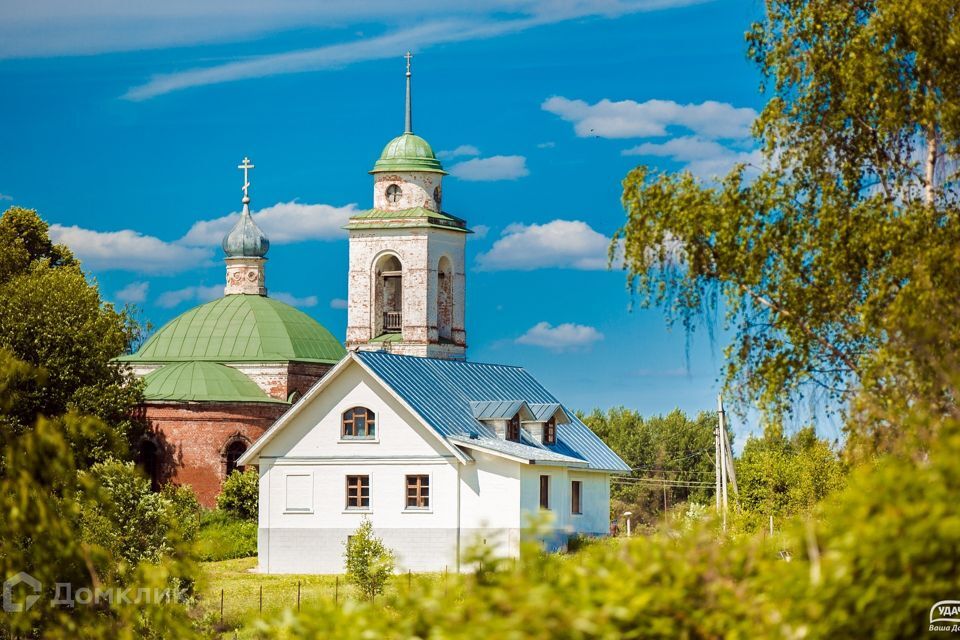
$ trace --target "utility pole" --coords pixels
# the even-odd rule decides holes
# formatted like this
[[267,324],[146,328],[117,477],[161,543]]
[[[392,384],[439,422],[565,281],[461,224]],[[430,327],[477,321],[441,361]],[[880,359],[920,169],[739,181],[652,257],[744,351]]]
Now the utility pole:
[[723,530],[726,531],[727,525],[728,496],[727,489],[728,480],[727,467],[727,446],[725,428],[725,415],[723,407],[722,396],[718,394],[718,417],[720,461],[721,483],[721,496],[723,520]]
[[720,434],[719,419],[717,424],[714,429],[715,443],[715,507],[718,514],[721,512],[721,474],[720,467],[721,463]]

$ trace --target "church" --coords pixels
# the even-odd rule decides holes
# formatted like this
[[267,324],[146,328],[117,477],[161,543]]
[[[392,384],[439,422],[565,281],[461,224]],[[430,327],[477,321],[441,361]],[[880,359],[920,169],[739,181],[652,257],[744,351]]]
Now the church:
[[346,540],[366,517],[397,556],[398,569],[420,571],[456,570],[464,547],[480,540],[502,555],[516,556],[528,514],[550,511],[552,526],[547,545],[561,548],[571,535],[604,535],[608,531],[610,475],[629,471],[629,467],[568,409],[523,368],[467,361],[465,239],[470,232],[465,221],[442,210],[444,169],[427,141],[413,133],[410,58],[407,54],[405,131],[388,143],[373,167],[373,208],[353,216],[346,225],[349,235],[348,320],[345,349],[322,326],[297,310],[267,297],[263,268],[269,243],[250,216],[246,158],[242,215],[222,242],[228,270],[224,297],[186,312],[166,325],[125,361],[146,381],[145,412],[154,439],[148,443],[158,480],[192,484],[205,504],[211,504],[225,475],[238,466],[257,467],[259,476],[258,570],[268,573],[341,573]]

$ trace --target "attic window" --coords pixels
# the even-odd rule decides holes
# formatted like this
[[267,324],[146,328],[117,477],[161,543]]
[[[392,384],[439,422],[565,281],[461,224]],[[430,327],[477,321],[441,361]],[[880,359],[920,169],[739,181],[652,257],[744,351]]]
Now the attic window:
[[508,422],[506,433],[506,440],[517,442],[520,440],[520,416],[518,412]]
[[374,439],[376,434],[375,427],[375,413],[364,407],[353,407],[344,412],[342,416],[342,430],[341,435],[343,439]]
[[544,425],[542,441],[544,445],[554,445],[556,442],[556,421],[555,417],[550,417]]

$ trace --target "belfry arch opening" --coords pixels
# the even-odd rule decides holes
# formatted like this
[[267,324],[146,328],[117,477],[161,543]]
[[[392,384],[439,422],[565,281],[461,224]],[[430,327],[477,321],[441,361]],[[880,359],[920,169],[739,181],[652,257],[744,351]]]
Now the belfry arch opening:
[[443,255],[438,262],[437,275],[437,328],[440,341],[452,341],[453,308],[454,304],[452,287],[453,283],[452,266],[450,259]]
[[376,324],[375,334],[379,336],[388,333],[401,333],[403,325],[403,286],[402,265],[399,259],[394,255],[388,254],[379,258],[376,264],[375,275],[376,280],[374,320]]
[[238,465],[239,458],[247,451],[248,443],[241,439],[235,439],[229,443],[225,449],[224,455],[225,461],[225,477],[228,477],[234,471],[243,471],[243,468]]

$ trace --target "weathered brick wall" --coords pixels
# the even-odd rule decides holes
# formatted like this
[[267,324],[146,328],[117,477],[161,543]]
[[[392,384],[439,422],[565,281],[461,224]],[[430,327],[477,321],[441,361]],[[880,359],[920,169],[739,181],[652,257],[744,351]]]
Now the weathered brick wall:
[[288,409],[288,405],[247,403],[146,403],[145,416],[150,425],[151,435],[159,449],[161,465],[160,470],[160,481],[192,486],[201,504],[206,507],[214,507],[225,477],[226,465],[225,451],[228,444],[240,438],[249,446]]

